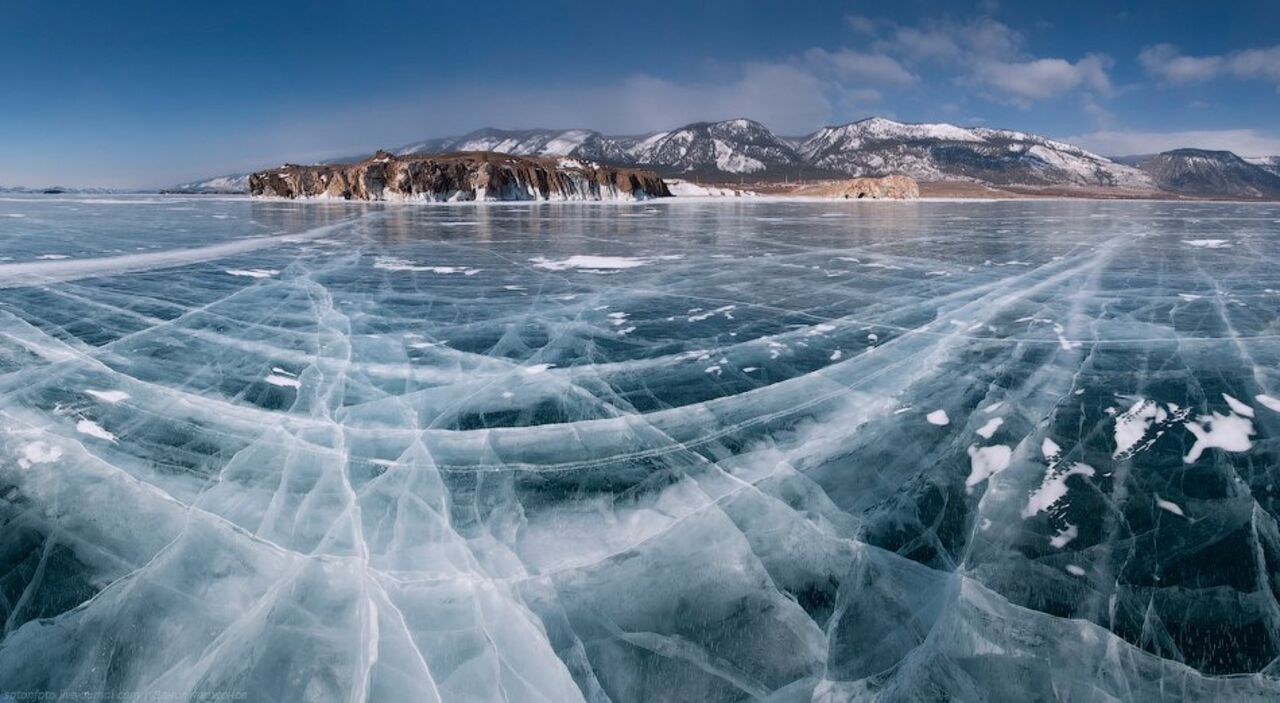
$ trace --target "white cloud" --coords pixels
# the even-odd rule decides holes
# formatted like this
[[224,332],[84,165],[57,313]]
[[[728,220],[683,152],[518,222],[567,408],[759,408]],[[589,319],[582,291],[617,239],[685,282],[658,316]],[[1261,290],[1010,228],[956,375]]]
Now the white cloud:
[[876,30],[876,24],[874,20],[865,16],[853,15],[846,15],[845,20],[850,27],[859,32],[865,34],[874,34]]
[[[1022,50],[1023,34],[1003,23],[987,17],[962,22],[935,22],[920,26],[897,26],[890,36],[873,44],[875,50],[903,58],[911,66],[928,63],[941,66],[964,84],[980,86],[988,99],[1029,107],[1032,102],[1055,97],[1083,88],[1101,95],[1109,95],[1112,91],[1108,72],[1113,61],[1105,55],[1091,54],[1073,62],[1065,58],[1032,56]],[[1095,114],[1100,106],[1090,97]]]
[[1021,34],[1000,22],[987,18],[972,21],[963,27],[964,44],[978,56],[992,57],[1013,56],[1019,52],[1022,42]]
[[1268,48],[1245,50],[1233,54],[1230,60],[1230,66],[1234,75],[1244,78],[1254,78],[1280,84],[1280,45]]
[[1224,76],[1246,79],[1262,80],[1280,85],[1280,45],[1264,48],[1244,50],[1222,55],[1194,56],[1183,55],[1175,46],[1168,44],[1159,44],[1145,47],[1139,54],[1139,61],[1149,74],[1170,84],[1200,82]]
[[1230,129],[1226,130],[1202,130],[1159,132],[1125,131],[1100,131],[1068,137],[1064,140],[1095,152],[1110,155],[1123,155],[1156,153],[1178,148],[1196,148],[1231,151],[1242,156],[1280,155],[1280,135],[1265,134],[1253,129]]
[[895,85],[901,86],[913,84],[918,80],[916,76],[906,69],[896,60],[883,54],[864,53],[845,48],[833,51],[815,47],[804,53],[804,60],[817,71],[841,83],[854,82],[862,84]]
[[915,28],[905,27],[896,30],[891,47],[913,59],[922,61],[946,59],[957,57],[961,54],[961,49],[957,41],[950,33],[936,30],[928,31]]
[[1224,58],[1218,56],[1198,57],[1182,56],[1174,46],[1166,44],[1145,47],[1139,54],[1139,61],[1147,72],[1167,82],[1176,83],[1206,80],[1213,77],[1222,71],[1225,64]]
[[988,18],[980,18],[966,22],[936,22],[923,27],[898,27],[890,39],[877,43],[878,48],[889,50],[916,61],[943,61],[960,60],[968,62],[984,59],[1010,59],[1017,56],[1023,39],[1017,31],[998,21]]
[[1006,95],[1019,104],[1026,106],[1032,101],[1054,97],[1082,87],[1105,93],[1110,91],[1111,85],[1106,71],[1110,64],[1110,59],[1102,55],[1089,55],[1073,63],[1061,58],[1044,58],[1019,62],[985,61],[978,64],[973,72],[975,80]]

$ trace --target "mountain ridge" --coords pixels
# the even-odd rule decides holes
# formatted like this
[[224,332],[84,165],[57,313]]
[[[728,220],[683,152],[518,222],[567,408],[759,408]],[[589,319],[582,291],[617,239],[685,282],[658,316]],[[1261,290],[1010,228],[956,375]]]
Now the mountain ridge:
[[1183,148],[1160,153],[1142,162],[1138,167],[1150,176],[1158,188],[1169,193],[1260,199],[1280,199],[1280,175],[1258,164],[1237,155],[1230,151]]
[[[1068,143],[1026,132],[985,127],[963,127],[947,123],[908,123],[872,116],[859,121],[824,127],[802,137],[779,137],[759,122],[746,118],[696,122],[673,129],[641,135],[610,136],[592,129],[503,129],[487,127],[461,135],[412,142],[391,151],[400,156],[482,151],[534,157],[571,157],[610,166],[649,169],[664,177],[721,182],[752,180],[757,182],[869,177],[903,174],[922,182],[962,181],[991,186],[1093,188],[1157,193],[1161,190],[1152,174],[1139,164],[1151,159],[1109,158]],[[1250,178],[1224,180],[1240,187],[1239,193],[1217,186],[1202,193],[1189,186],[1172,194],[1251,198],[1270,189],[1244,185]],[[196,181],[175,189],[190,192],[216,192],[245,178],[237,175]],[[1280,174],[1280,157],[1262,157],[1241,162],[1263,173]]]

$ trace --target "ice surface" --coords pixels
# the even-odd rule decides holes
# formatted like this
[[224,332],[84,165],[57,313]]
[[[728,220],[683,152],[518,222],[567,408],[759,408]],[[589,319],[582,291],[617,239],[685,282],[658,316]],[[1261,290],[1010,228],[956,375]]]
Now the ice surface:
[[245,199],[6,197],[0,222],[0,443],[0,692],[74,692],[111,699],[323,701],[1274,700],[1280,695],[1280,528],[1280,400],[1280,206],[1250,204],[1121,202],[791,203],[752,199],[592,204],[439,205],[256,202]]

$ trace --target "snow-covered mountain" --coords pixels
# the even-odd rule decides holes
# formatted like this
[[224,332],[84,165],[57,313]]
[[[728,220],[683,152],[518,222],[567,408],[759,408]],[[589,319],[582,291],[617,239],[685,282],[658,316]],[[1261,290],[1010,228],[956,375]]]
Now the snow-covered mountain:
[[672,131],[655,133],[638,141],[625,151],[632,163],[658,167],[668,172],[701,175],[763,175],[768,172],[791,168],[802,162],[793,145],[775,135],[760,123],[745,118],[724,121],[695,123]]
[[202,193],[248,193],[248,173],[243,174],[233,174],[176,185],[169,190],[181,192]]
[[1280,176],[1280,156],[1261,156],[1259,157],[1242,157],[1249,163],[1258,166],[1269,172]]
[[1151,187],[1150,179],[1139,170],[1061,142],[1022,132],[982,128],[965,128],[947,124],[909,124],[878,118],[822,129],[804,138],[780,138],[759,122],[741,118],[716,122],[701,122],[641,137],[613,137],[589,130],[481,130],[459,137],[433,140],[407,146],[397,153],[414,154],[448,151],[493,151],[532,156],[572,156],[610,164],[648,167],[668,176],[734,180],[744,177],[763,179],[786,177],[876,176],[902,173],[923,181],[968,180],[994,184]]
[[[643,136],[611,136],[585,129],[478,130],[465,135],[417,142],[395,150],[401,155],[490,150],[518,156],[571,157],[613,166],[636,166],[650,169],[663,176],[711,182],[718,181],[804,179],[905,174],[921,182],[959,180],[996,185],[1115,187],[1151,190],[1165,184],[1175,192],[1191,195],[1249,197],[1251,192],[1270,193],[1267,177],[1280,177],[1280,157],[1259,157],[1227,165],[1218,157],[1218,171],[1237,173],[1234,177],[1175,175],[1193,168],[1192,160],[1180,155],[1159,169],[1145,167],[1159,157],[1107,158],[1066,143],[1023,132],[988,128],[969,128],[943,123],[909,124],[878,117],[838,126],[826,127],[805,137],[783,138],[749,118],[700,123]],[[185,184],[174,189],[195,192],[245,191],[245,175],[237,174]],[[360,161],[360,156],[342,162]]]
[[1201,196],[1243,198],[1280,198],[1280,176],[1259,164],[1248,161],[1229,151],[1214,151],[1198,149],[1178,149],[1158,154],[1141,164],[1142,170],[1149,174],[1160,189],[1173,193]]
[[806,138],[799,146],[800,156],[811,166],[857,176],[870,176],[902,173],[922,181],[965,180],[1001,185],[1043,185],[1151,187],[1151,180],[1138,169],[1120,164],[1069,144],[1022,132],[984,128],[964,128],[948,124],[905,124],[882,118],[873,118],[845,125],[824,128]]
[[431,140],[405,146],[397,150],[396,154],[403,155],[467,151],[492,151],[521,156],[573,156],[590,160],[612,163],[623,163],[628,161],[623,143],[617,138],[606,137],[598,132],[582,129],[560,130],[539,129],[521,130],[505,130],[486,128],[462,136]]
[[449,151],[494,151],[523,156],[570,156],[617,165],[641,165],[656,168],[667,174],[714,176],[757,174],[797,165],[800,160],[793,145],[776,136],[760,123],[744,119],[716,122],[703,122],[641,137],[610,137],[589,129],[551,130],[544,129],[518,130],[481,129],[460,137],[433,140],[409,145],[396,152],[400,154],[420,154]]

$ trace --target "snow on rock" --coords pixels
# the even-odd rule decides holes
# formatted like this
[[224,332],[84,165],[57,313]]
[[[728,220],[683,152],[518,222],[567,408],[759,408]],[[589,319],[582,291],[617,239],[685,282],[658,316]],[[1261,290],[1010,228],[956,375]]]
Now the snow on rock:
[[638,142],[627,150],[627,156],[633,163],[661,167],[666,171],[684,173],[708,173],[747,174],[759,173],[770,168],[789,168],[800,163],[800,159],[792,145],[777,137],[761,124],[744,118],[719,122],[696,123],[671,131],[658,133]]
[[870,176],[900,173],[922,181],[967,180],[998,184],[1108,186],[1152,188],[1151,179],[1141,171],[1071,145],[1022,132],[983,128],[964,128],[946,124],[905,124],[878,117],[840,126],[824,128],[806,138],[799,147],[801,157],[811,165],[856,176]]

